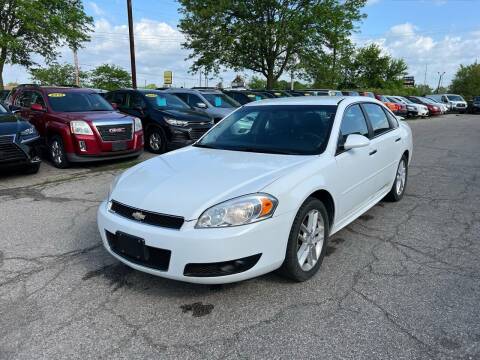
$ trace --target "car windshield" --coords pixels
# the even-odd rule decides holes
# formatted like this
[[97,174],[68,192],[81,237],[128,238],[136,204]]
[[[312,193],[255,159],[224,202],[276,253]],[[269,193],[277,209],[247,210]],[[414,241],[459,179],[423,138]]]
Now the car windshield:
[[156,109],[162,110],[165,109],[178,109],[187,110],[191,108],[179,98],[176,96],[171,94],[156,92],[149,92],[144,94],[149,103]]
[[286,105],[266,106],[247,106],[233,113],[225,118],[199,141],[195,146],[209,148],[238,151],[297,155],[310,155],[323,153],[327,144],[337,108],[333,105],[304,105],[300,106]]
[[234,100],[223,94],[207,93],[202,93],[203,96],[212,106],[222,108],[235,108],[240,106],[241,105]]
[[102,97],[96,93],[78,92],[52,92],[48,94],[48,100],[52,109],[58,112],[78,112],[101,111],[113,111],[112,106]]
[[447,98],[451,101],[464,101],[464,100],[461,96],[457,95],[447,95]]
[[421,98],[421,100],[427,103],[434,105],[438,105],[438,103],[431,99],[427,98]]
[[403,97],[396,97],[396,99],[397,99],[401,102],[405,104],[415,104],[415,103],[408,99]]

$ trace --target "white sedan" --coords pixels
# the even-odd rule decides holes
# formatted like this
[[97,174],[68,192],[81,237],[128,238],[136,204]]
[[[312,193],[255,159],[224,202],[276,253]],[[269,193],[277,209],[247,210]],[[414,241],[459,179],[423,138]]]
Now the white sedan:
[[407,181],[408,167],[412,157],[412,136],[409,126],[395,117],[380,101],[366,97],[296,97],[264,100],[245,105],[226,117],[192,146],[153,158],[127,170],[114,181],[107,199],[98,209],[98,225],[104,246],[111,255],[134,269],[163,277],[189,282],[210,284],[234,282],[258,276],[279,269],[287,276],[297,281],[307,280],[317,272],[324,257],[329,236],[342,229],[384,198],[396,201],[402,199]]

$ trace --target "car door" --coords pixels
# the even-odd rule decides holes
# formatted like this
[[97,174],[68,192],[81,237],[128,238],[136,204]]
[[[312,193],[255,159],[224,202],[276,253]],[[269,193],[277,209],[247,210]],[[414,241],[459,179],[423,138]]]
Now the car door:
[[364,103],[362,106],[373,133],[370,140],[371,144],[371,156],[374,161],[374,168],[376,193],[380,193],[390,189],[396,172],[396,168],[400,159],[401,138],[397,119],[387,110],[380,105],[372,103]]
[[375,170],[375,159],[371,156],[371,146],[346,150],[342,148],[349,134],[357,134],[362,135],[368,138],[371,136],[371,129],[369,129],[365,114],[359,104],[353,104],[346,109],[341,124],[338,139],[337,149],[335,158],[338,172],[335,181],[339,190],[340,201],[338,201],[338,217],[341,221],[349,217],[364,206],[372,198],[376,188],[374,176]]
[[41,136],[46,136],[46,123],[47,119],[46,106],[45,100],[42,94],[37,91],[32,92],[30,107],[34,104],[40,105],[45,111],[40,111],[30,110],[29,115],[29,120],[35,127]]

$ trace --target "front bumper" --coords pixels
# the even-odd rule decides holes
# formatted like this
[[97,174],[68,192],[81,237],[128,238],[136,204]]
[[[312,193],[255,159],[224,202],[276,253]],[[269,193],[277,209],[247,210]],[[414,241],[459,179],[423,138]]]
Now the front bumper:
[[2,138],[12,138],[12,142],[1,142],[0,147],[0,166],[5,167],[28,166],[40,163],[41,161],[39,154],[40,152],[41,141],[39,137],[33,138],[23,142],[12,135],[10,136],[2,136]]
[[[294,214],[290,213],[248,225],[228,228],[206,229],[194,229],[195,221],[186,221],[180,230],[169,229],[145,224],[122,217],[107,210],[106,200],[99,207],[97,217],[98,225],[104,246],[111,255],[127,265],[137,270],[162,277],[186,282],[206,284],[217,284],[235,282],[255,277],[272,271],[280,267],[284,260],[288,238]],[[115,234],[119,232],[127,234],[143,239],[146,246],[171,251],[169,262],[165,271],[160,270],[133,262],[113,251],[109,244],[107,233]],[[230,275],[220,276],[186,276],[188,264],[201,264],[206,265],[251,257],[261,254],[255,265],[247,270]]]

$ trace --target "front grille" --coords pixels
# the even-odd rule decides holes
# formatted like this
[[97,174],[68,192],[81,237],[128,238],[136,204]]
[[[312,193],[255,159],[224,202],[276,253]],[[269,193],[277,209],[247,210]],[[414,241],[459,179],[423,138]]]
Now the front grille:
[[27,159],[26,155],[14,142],[14,136],[0,136],[0,162],[23,161]]
[[206,133],[209,129],[207,128],[200,128],[198,129],[192,129],[190,132],[190,136],[192,140],[197,140]]
[[132,130],[132,124],[111,124],[107,125],[95,125],[103,141],[114,141],[131,140],[133,135]]
[[466,105],[464,104],[459,103],[461,104],[457,104],[457,107],[466,107]]
[[121,216],[132,220],[151,225],[168,228],[175,229],[180,229],[184,222],[184,218],[177,216],[161,214],[156,213],[142,210],[125,205],[116,201],[112,201],[110,210],[115,213]]
[[145,245],[143,247],[143,257],[139,259],[138,257],[134,257],[123,251],[122,247],[118,240],[119,240],[118,236],[108,231],[106,231],[107,240],[111,250],[116,254],[121,257],[133,263],[143,266],[163,271],[167,271],[168,269],[171,256],[171,251],[163,249],[156,248]]

